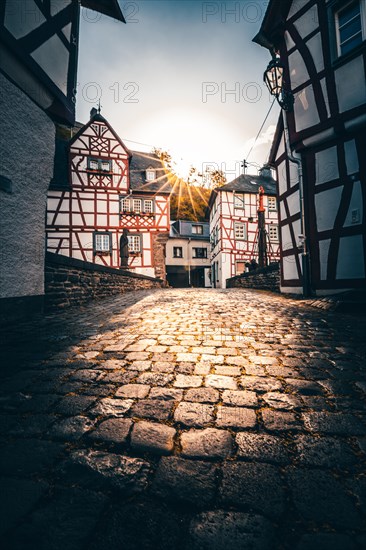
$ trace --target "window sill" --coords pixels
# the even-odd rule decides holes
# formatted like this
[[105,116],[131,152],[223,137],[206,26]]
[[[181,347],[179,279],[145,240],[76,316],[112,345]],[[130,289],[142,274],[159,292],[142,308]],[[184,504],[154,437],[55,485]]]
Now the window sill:
[[335,56],[332,62],[332,66],[335,70],[336,69],[340,67],[349,62],[360,55],[362,55],[366,50],[366,41],[365,41],[361,44],[360,44],[355,48],[349,52],[345,54],[341,55],[335,54]]
[[156,215],[153,213],[139,212],[127,211],[123,211],[119,214],[122,216],[123,215],[128,215],[136,217],[136,216],[147,217],[153,217]]

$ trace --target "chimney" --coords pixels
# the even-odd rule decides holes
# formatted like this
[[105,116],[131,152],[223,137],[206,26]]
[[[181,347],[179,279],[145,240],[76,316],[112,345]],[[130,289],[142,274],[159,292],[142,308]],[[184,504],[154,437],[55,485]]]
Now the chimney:
[[94,107],[93,107],[90,112],[90,118],[93,118],[98,112],[98,110]]
[[265,177],[269,178],[272,177],[271,169],[269,165],[264,165],[263,167],[259,169],[259,174],[261,177]]

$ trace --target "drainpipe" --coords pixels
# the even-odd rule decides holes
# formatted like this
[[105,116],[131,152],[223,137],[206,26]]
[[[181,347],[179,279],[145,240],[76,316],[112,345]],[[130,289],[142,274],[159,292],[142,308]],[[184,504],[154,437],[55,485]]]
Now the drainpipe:
[[290,144],[289,134],[286,111],[282,110],[283,119],[286,150],[289,161],[297,165],[298,170],[299,184],[300,211],[301,219],[301,228],[302,236],[301,234],[302,246],[301,262],[302,268],[303,292],[303,296],[307,297],[311,296],[310,275],[310,261],[307,243],[305,220],[304,195],[303,167],[300,154],[297,156],[292,152]]

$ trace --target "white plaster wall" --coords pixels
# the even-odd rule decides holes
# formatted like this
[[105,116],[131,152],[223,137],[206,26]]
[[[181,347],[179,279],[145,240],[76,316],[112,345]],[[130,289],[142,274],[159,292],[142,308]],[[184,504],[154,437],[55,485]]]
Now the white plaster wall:
[[302,8],[307,4],[309,0],[293,0],[293,1],[290,8],[287,19],[289,19],[294,15]]
[[295,94],[295,101],[294,105],[295,117],[296,131],[299,132],[307,128],[314,126],[320,122],[315,100],[313,86],[309,85],[300,92]]
[[339,175],[338,164],[338,159],[337,148],[338,147],[334,146],[327,149],[317,152],[315,156],[316,166],[316,184],[319,184],[338,179]]
[[319,245],[320,267],[320,279],[322,280],[326,280],[327,278],[327,270],[328,260],[329,248],[331,240],[330,239],[326,239],[326,240],[319,241]]
[[139,267],[134,270],[134,273],[151,277],[156,277],[154,268],[150,267],[145,267],[147,268],[141,267]]
[[[305,38],[319,26],[319,21],[318,10],[316,4],[309,9],[299,18],[297,20],[294,24],[301,37]],[[296,0],[293,1],[296,2]]]
[[2,92],[2,108],[0,124],[0,152],[1,164],[0,173],[13,181],[13,194],[0,191],[0,298],[40,295],[44,295],[45,219],[47,190],[53,171],[55,128],[53,122],[27,96],[0,74],[0,88]]
[[296,214],[300,211],[300,203],[299,192],[297,191],[288,196],[287,200],[290,216],[292,216]]
[[287,191],[287,187],[286,166],[286,161],[284,161],[278,166],[277,171],[278,183],[279,191],[279,195],[280,195]]
[[359,167],[358,154],[357,152],[355,140],[352,140],[345,142],[344,147],[345,145],[345,155],[346,159],[347,171],[348,175],[350,175],[359,171]]
[[[358,181],[354,183],[353,188],[349,209],[344,223],[344,227],[355,225],[362,223],[363,217],[363,200],[361,183],[362,182]],[[358,220],[353,223],[352,220],[352,211],[358,211]]]
[[231,269],[231,255],[226,253],[222,253],[220,256],[219,267],[219,284],[220,288],[226,288],[226,280],[232,276]]
[[[341,113],[366,103],[366,84],[364,76],[364,65],[362,56],[360,56],[340,67],[335,72],[335,76],[339,107]],[[357,77],[357,85],[354,83]]]
[[324,60],[320,33],[318,33],[308,40],[306,44],[312,56],[317,72],[321,72],[324,68]]
[[295,256],[287,256],[283,258],[283,275],[284,281],[298,279],[298,273],[295,258]]
[[317,225],[317,229],[319,232],[333,229],[336,216],[339,208],[343,187],[344,186],[340,186],[315,195],[315,205]]
[[340,239],[336,279],[350,279],[365,278],[365,270],[363,246],[363,239],[362,235],[353,235],[355,236],[343,237]]
[[305,64],[303,58],[298,50],[296,50],[288,57],[289,63],[290,74],[291,84],[291,90],[295,89],[302,84],[303,84],[309,80],[309,74]]

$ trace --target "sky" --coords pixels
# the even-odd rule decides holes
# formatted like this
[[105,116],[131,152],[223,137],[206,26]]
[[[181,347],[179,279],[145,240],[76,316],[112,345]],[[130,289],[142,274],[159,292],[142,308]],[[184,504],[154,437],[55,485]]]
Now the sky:
[[[77,120],[84,123],[89,119],[90,109],[98,104],[100,98],[102,113],[128,147],[133,150],[150,151],[154,146],[166,150],[172,155],[178,175],[184,177],[191,165],[204,172],[207,167],[223,169],[229,182],[241,173],[241,163],[248,154],[273,100],[263,82],[263,73],[270,59],[269,52],[251,41],[259,29],[268,2],[264,0],[246,0],[229,2],[202,2],[198,0],[139,0],[131,2],[121,0],[121,5],[127,25],[87,9],[82,9],[81,19],[77,98]],[[257,168],[267,160],[272,139],[279,114],[279,107],[274,104],[269,117],[248,159],[251,164],[247,173],[257,174]]]

